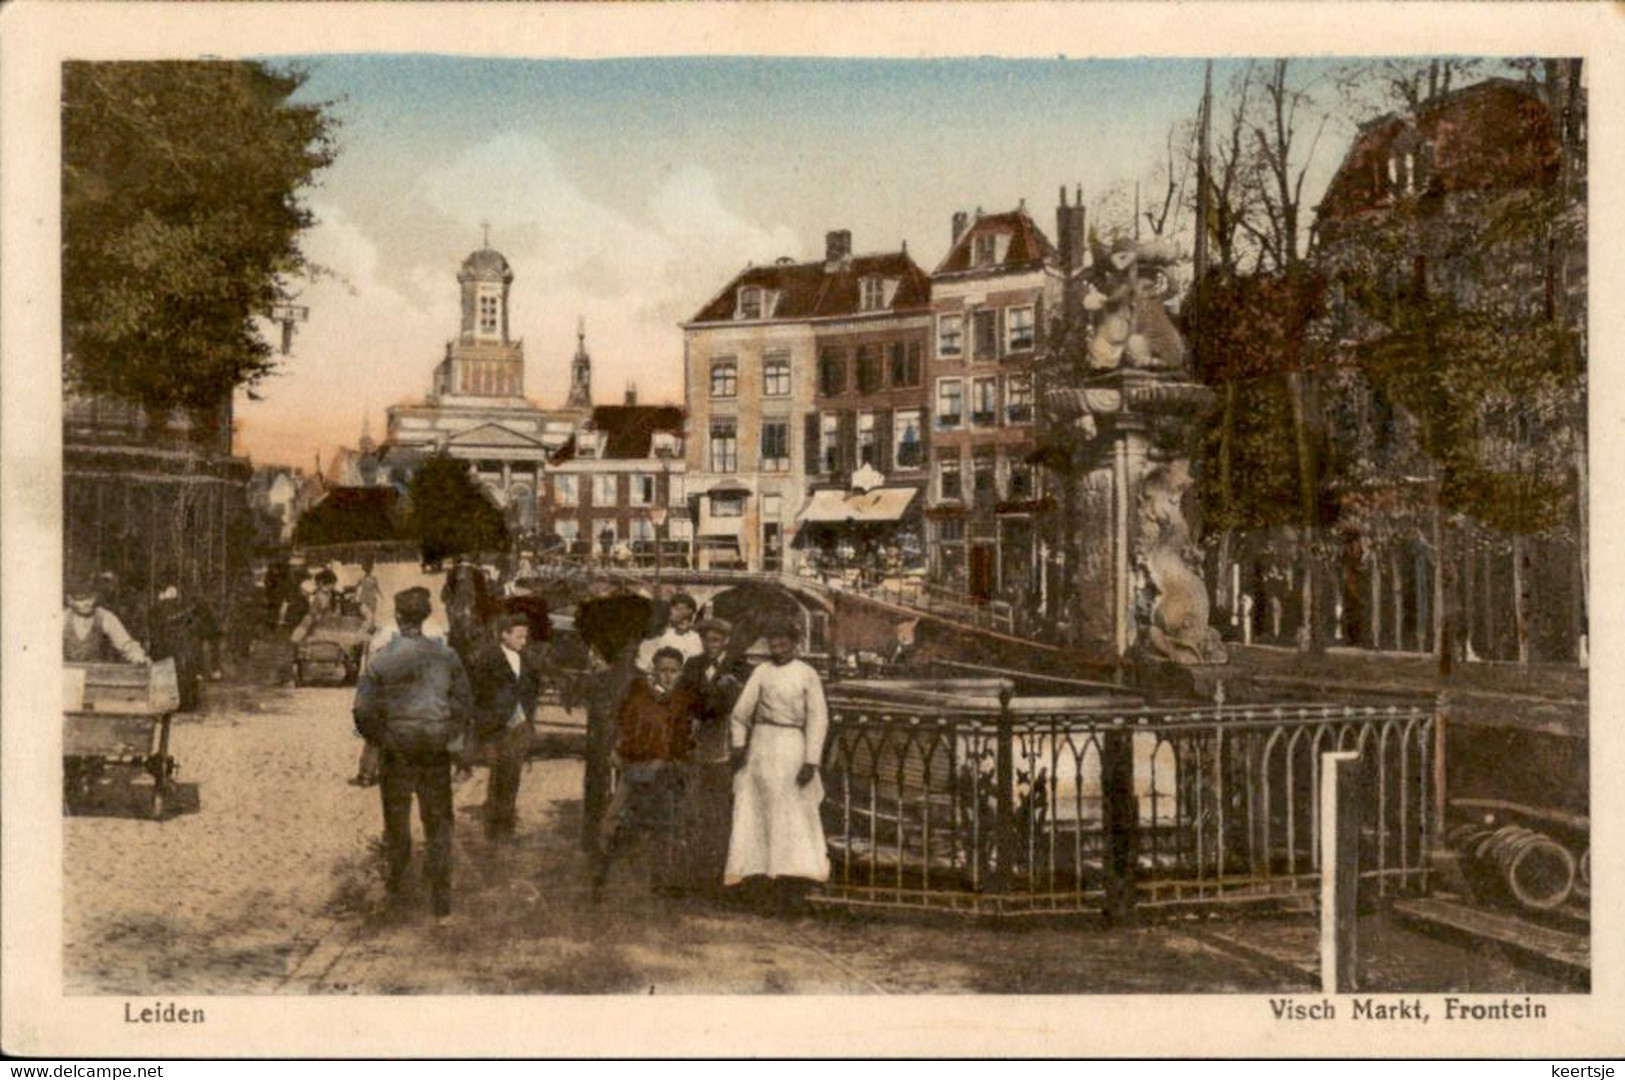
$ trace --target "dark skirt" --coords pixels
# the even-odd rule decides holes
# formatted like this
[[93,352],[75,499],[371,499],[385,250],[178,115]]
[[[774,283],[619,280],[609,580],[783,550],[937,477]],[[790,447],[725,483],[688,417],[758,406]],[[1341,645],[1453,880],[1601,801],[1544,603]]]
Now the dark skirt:
[[725,762],[691,762],[684,766],[687,773],[682,818],[686,884],[693,889],[709,892],[721,890],[732,822],[733,772],[731,764]]

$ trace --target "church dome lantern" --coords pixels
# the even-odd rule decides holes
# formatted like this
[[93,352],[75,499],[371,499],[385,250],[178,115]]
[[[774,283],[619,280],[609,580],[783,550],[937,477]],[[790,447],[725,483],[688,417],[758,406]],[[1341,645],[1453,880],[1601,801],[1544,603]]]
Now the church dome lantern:
[[458,277],[460,283],[475,281],[496,282],[506,285],[511,284],[513,277],[513,272],[506,258],[499,252],[489,247],[483,247],[469,254],[461,265]]
[[468,255],[462,262],[457,275],[461,293],[461,321],[460,340],[466,344],[482,343],[506,345],[510,343],[508,311],[509,294],[514,275],[507,258],[490,246],[488,225],[482,246]]

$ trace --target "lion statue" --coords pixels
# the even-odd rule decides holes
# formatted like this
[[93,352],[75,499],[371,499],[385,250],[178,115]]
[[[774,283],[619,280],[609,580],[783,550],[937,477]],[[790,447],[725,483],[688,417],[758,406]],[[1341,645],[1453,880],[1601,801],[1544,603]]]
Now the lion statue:
[[1152,468],[1144,475],[1139,498],[1140,527],[1138,559],[1152,598],[1148,615],[1142,622],[1142,643],[1152,656],[1182,664],[1222,664],[1228,659],[1217,630],[1209,625],[1209,604],[1206,587],[1194,567],[1196,556],[1181,503],[1192,482],[1188,461],[1179,459]]

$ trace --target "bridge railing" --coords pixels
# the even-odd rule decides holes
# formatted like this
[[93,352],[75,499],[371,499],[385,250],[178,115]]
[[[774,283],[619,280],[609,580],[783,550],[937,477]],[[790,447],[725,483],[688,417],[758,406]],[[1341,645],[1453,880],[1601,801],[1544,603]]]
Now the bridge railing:
[[824,820],[833,868],[821,901],[857,907],[934,908],[996,915],[1101,912],[1124,919],[1132,910],[1310,900],[1319,884],[1320,754],[1330,750],[1360,750],[1362,777],[1361,877],[1378,893],[1426,891],[1429,876],[1435,715],[1431,702],[1159,708],[1098,707],[1031,713],[1016,702],[997,709],[929,709],[845,698],[832,687],[831,733],[826,747]]
[[688,584],[730,584],[759,581],[775,581],[790,588],[803,588],[824,593],[848,592],[970,625],[1010,634],[1016,632],[1013,606],[1003,601],[986,601],[918,579],[897,574],[868,580],[863,575],[691,567],[685,560],[673,559],[659,564],[647,550],[621,561],[596,555],[545,554],[537,559],[538,566],[567,568],[583,573],[617,577],[640,584],[650,585],[661,570]]

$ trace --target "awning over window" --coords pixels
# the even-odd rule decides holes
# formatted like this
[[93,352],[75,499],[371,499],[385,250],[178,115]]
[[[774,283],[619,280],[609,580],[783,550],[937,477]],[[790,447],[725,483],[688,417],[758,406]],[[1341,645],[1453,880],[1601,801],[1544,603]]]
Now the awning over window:
[[917,493],[915,488],[878,488],[865,492],[849,492],[838,490],[815,491],[798,519],[809,524],[826,524],[895,522],[901,520]]

